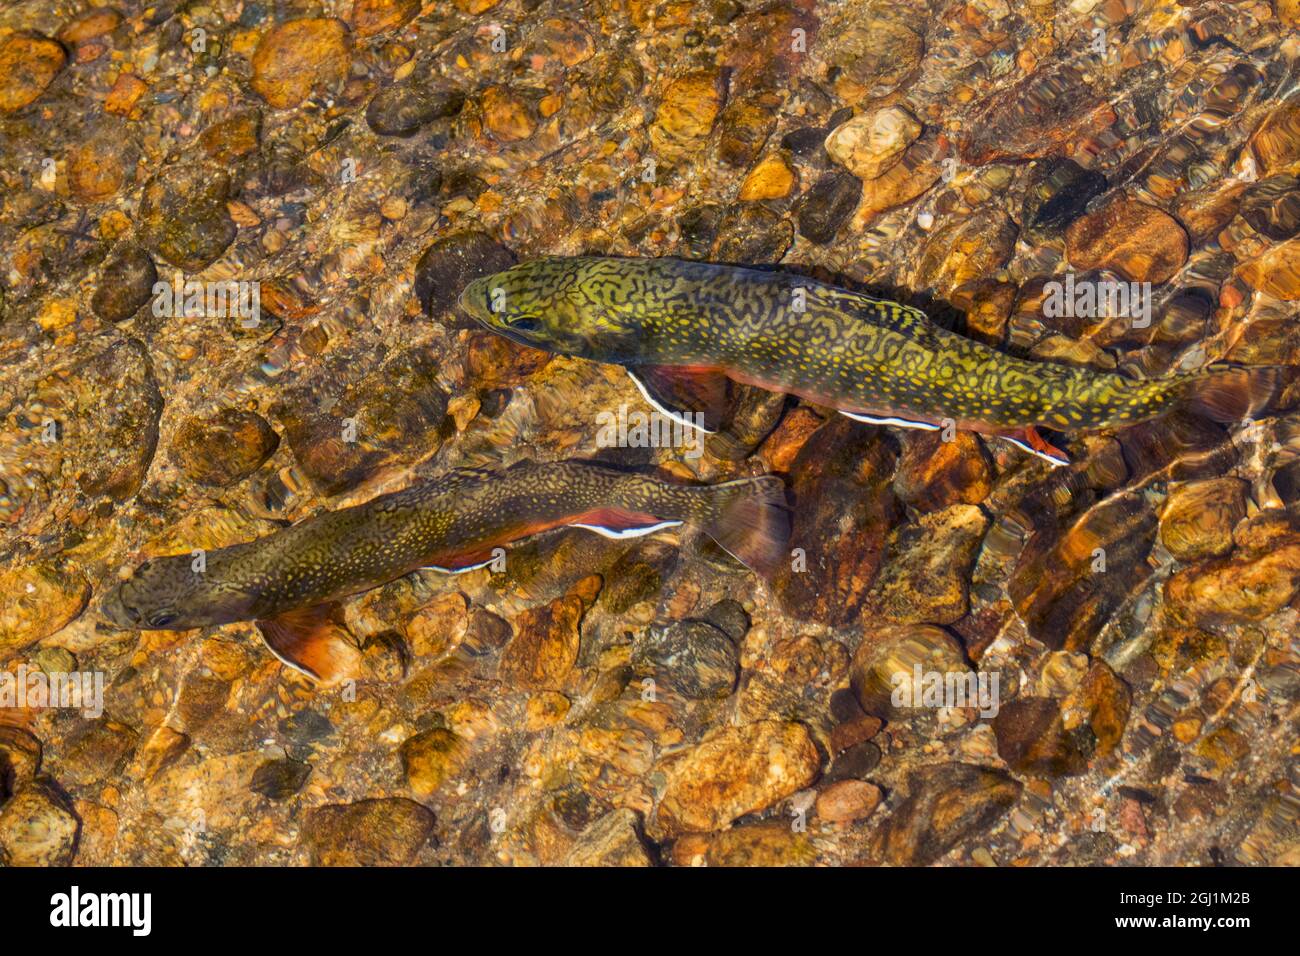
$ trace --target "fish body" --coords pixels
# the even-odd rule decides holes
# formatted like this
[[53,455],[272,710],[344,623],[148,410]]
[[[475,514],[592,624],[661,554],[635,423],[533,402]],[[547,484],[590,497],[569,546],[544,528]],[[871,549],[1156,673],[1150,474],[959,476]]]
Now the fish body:
[[798,275],[684,260],[579,257],[537,259],[471,282],[459,298],[461,307],[485,326],[520,343],[626,367],[653,402],[672,397],[680,383],[696,379],[686,392],[704,393],[700,378],[716,373],[741,383],[796,395],[868,421],[933,428],[948,420],[962,428],[1009,437],[1037,451],[1055,452],[1033,430],[1040,425],[1063,431],[1117,427],[1156,417],[1190,394],[1243,407],[1271,386],[1254,369],[1230,381],[1226,372],[1194,373],[1147,380],[1044,362],[1025,361],[940,328],[918,309],[846,290]]
[[[313,517],[258,539],[205,553],[201,572],[190,553],[149,559],[106,594],[99,607],[106,618],[120,627],[182,629],[247,620],[274,621],[304,609],[326,607],[344,597],[382,585],[419,568],[464,571],[491,561],[493,549],[552,528],[574,524],[614,537],[634,536],[685,522],[697,525],[750,567],[767,572],[783,557],[790,526],[781,480],[767,475],[708,486],[677,485],[647,476],[576,462],[545,464],[523,462],[501,472],[461,471],[353,506]],[[310,639],[282,628],[266,637],[283,659],[286,645]],[[320,615],[307,629],[324,625]]]

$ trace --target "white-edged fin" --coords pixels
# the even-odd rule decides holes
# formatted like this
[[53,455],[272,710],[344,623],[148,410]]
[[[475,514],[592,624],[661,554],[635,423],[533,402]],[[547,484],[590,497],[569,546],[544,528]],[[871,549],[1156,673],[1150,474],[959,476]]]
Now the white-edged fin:
[[909,428],[930,431],[939,430],[941,426],[932,423],[895,417],[878,417],[865,414],[840,410],[840,414],[856,421],[873,424]]
[[653,408],[673,421],[688,427],[697,429],[707,434],[713,434],[715,430],[707,427],[699,421],[692,420],[692,416],[699,414],[670,408],[666,406],[654,396],[643,380],[630,369],[626,368],[627,373],[643,397]]
[[1061,467],[1069,464],[1068,459],[1059,458],[1042,452],[1015,438],[1007,436],[999,436],[1024,451],[1048,462],[1055,467]]
[[569,526],[589,530],[608,538],[615,539],[622,539],[633,538],[648,535],[668,528],[680,526],[683,522],[679,520],[668,520],[645,526],[622,529],[614,529],[599,525],[580,523],[575,523]]
[[461,574],[480,569],[493,563],[496,557],[491,557],[481,562],[461,567],[450,568],[436,565],[426,565],[419,570],[429,570],[449,574]]

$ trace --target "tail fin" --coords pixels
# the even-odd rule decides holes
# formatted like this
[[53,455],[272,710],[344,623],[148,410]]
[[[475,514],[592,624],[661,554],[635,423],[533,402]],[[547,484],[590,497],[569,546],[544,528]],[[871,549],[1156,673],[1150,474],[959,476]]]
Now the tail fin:
[[1268,415],[1274,412],[1284,389],[1300,377],[1300,368],[1285,366],[1236,366],[1216,363],[1204,371],[1189,377],[1184,399],[1189,408],[1195,413],[1225,424]]
[[723,483],[710,488],[710,510],[703,520],[703,530],[725,550],[755,572],[769,578],[785,560],[791,532],[791,517],[783,482],[775,476],[762,476]]

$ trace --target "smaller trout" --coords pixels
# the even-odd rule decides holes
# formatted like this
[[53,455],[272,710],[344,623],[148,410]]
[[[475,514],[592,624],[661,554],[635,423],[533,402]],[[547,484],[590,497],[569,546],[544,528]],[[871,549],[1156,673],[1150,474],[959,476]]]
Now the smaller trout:
[[767,475],[706,486],[677,485],[650,477],[576,462],[545,464],[523,462],[498,473],[464,470],[350,507],[310,518],[264,537],[206,553],[204,570],[196,571],[189,553],[146,560],[104,596],[99,609],[108,620],[123,628],[186,629],[255,619],[270,649],[284,662],[320,680],[332,680],[354,664],[355,647],[339,637],[338,601],[425,567],[456,573],[491,564],[494,548],[561,526],[577,526],[614,538],[636,537],[689,521],[751,569],[768,575],[783,560],[791,526],[782,480]]
[[1002,437],[1058,465],[1067,459],[1036,430],[1040,427],[1063,431],[1115,428],[1155,418],[1182,402],[1219,421],[1236,421],[1258,412],[1279,389],[1285,368],[1213,366],[1207,370],[1147,380],[1012,356],[938,327],[922,311],[792,274],[668,258],[552,257],[527,262],[468,283],[458,301],[462,309],[489,329],[521,344],[625,367],[648,401],[670,416],[689,421],[697,413],[719,422],[726,380],[792,394],[872,423],[938,430],[947,419],[957,427]]

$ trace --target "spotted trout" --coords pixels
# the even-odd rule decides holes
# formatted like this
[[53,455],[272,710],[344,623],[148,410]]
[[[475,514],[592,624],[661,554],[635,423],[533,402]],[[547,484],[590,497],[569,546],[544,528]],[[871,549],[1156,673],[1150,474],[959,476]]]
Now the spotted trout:
[[521,344],[624,367],[650,403],[672,418],[718,422],[723,418],[726,380],[792,394],[867,422],[934,430],[946,424],[1004,438],[1058,465],[1067,457],[1040,434],[1039,427],[1065,432],[1119,427],[1155,418],[1183,401],[1219,421],[1236,421],[1256,413],[1279,388],[1281,368],[1213,366],[1201,371],[1145,380],[1083,368],[1020,359],[941,328],[919,310],[792,274],[669,258],[554,257],[530,261],[468,283],[458,301],[462,309],[487,328]]
[[355,666],[357,650],[343,635],[337,601],[423,568],[457,573],[493,563],[501,546],[561,526],[578,526],[613,538],[635,537],[685,523],[697,526],[748,567],[766,575],[783,559],[791,528],[782,481],[771,475],[705,486],[682,485],[580,462],[545,464],[522,462],[498,473],[464,470],[353,506],[313,517],[256,540],[214,550],[197,558],[189,553],[150,559],[105,594],[99,607],[106,619],[123,628],[184,629],[249,620],[255,620],[268,646],[283,662],[319,680],[331,681]]

